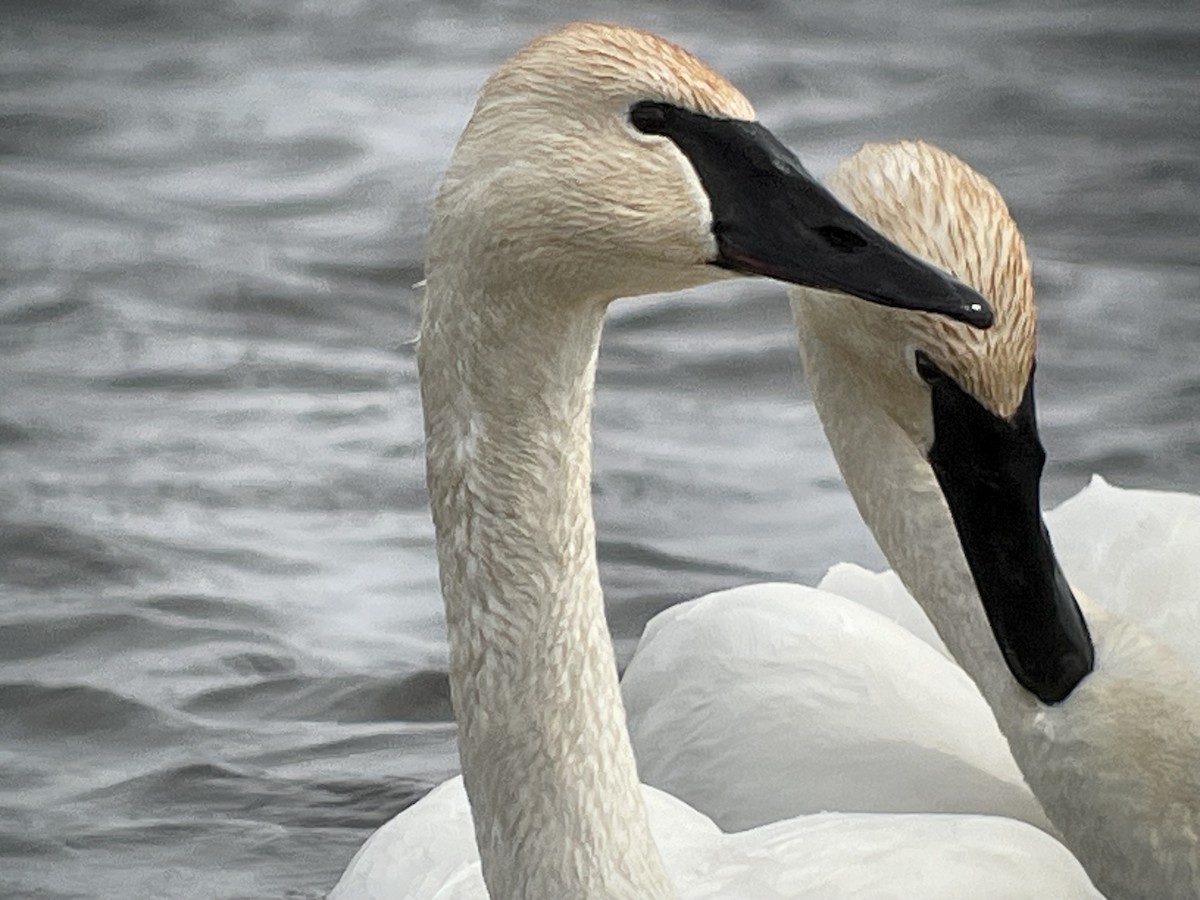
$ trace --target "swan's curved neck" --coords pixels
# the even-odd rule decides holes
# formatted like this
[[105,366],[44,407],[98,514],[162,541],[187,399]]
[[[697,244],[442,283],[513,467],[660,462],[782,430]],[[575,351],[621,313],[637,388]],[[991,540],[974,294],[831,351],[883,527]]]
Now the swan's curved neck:
[[1091,602],[1082,602],[1096,638],[1096,669],[1058,706],[1042,705],[1013,679],[990,629],[946,502],[928,462],[875,398],[878,385],[866,386],[862,369],[843,357],[844,351],[811,330],[804,300],[795,300],[802,356],[813,400],[848,487],[889,562],[926,613],[951,652],[976,683],[991,708],[1028,783],[1069,847],[1080,859],[1099,889],[1108,895],[1135,898],[1194,897],[1200,873],[1200,779],[1195,766],[1200,720],[1193,698],[1200,696],[1200,684],[1189,667],[1131,623],[1118,619]]
[[825,341],[806,325],[804,301],[795,301],[802,358],[813,401],[845,481],[863,517],[891,565],[923,608],[952,654],[975,681],[1003,725],[1007,711],[1018,717],[1033,710],[1035,700],[1015,683],[992,634],[942,491],[927,461],[920,455],[912,440],[872,396],[872,387],[855,377],[855,363],[842,358],[842,349]]
[[652,839],[625,723],[614,653],[605,618],[597,567],[590,490],[590,430],[595,366],[605,303],[553,303],[530,287],[485,292],[459,267],[430,271],[418,358],[426,429],[427,474],[449,632],[451,689],[459,730],[459,748],[486,882],[493,897],[664,898],[671,896],[661,860]]

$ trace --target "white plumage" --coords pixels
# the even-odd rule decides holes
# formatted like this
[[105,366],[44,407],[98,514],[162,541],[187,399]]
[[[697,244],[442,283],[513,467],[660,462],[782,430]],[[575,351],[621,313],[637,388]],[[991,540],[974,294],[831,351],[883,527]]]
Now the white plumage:
[[[1023,897],[1062,900],[1096,900],[1101,897],[1090,885],[1077,862],[1060,844],[1039,830],[1005,818],[988,816],[812,815],[735,834],[723,834],[712,821],[666,793],[646,787],[644,792],[652,830],[679,900],[910,900],[915,896],[928,900],[1012,900]],[[437,787],[422,800],[384,825],[363,845],[329,900],[483,900],[487,897],[475,847],[469,805],[460,777]]]
[[[652,131],[671,114],[713,129],[742,121],[730,139],[769,141],[759,152],[791,179],[804,170],[780,165],[782,150],[750,122],[753,111],[737,91],[680,49],[650,36],[609,26],[575,25],[535,41],[492,75],[455,152],[433,212],[426,307],[419,350],[429,483],[450,641],[450,682],[464,773],[382,826],[360,849],[330,896],[335,900],[483,898],[489,890],[494,900],[653,900],[657,898],[986,898],[1098,896],[1074,858],[1048,834],[1021,822],[994,816],[847,814],[809,815],[730,835],[677,799],[638,784],[600,593],[590,501],[590,421],[595,362],[604,308],[614,297],[674,289],[724,276],[715,266],[714,195],[709,195],[680,147]],[[905,256],[891,255],[883,285],[861,287],[878,300],[915,278],[907,303],[935,289],[969,304],[973,296]],[[664,97],[677,112],[654,107],[645,114],[648,131],[632,126],[631,103]],[[753,264],[756,220],[734,250],[739,265]],[[943,658],[913,639],[912,653],[927,660]],[[877,617],[861,634],[897,630]],[[804,266],[801,258],[793,280],[813,283]],[[823,195],[806,183],[800,203]]]
[[[642,780],[678,796],[730,831],[818,811],[956,812],[1004,815],[1051,828],[1020,772],[983,696],[946,650],[922,609],[891,570],[877,573],[844,562],[833,567],[816,588],[787,584],[756,584],[712,594],[667,609],[650,621],[621,683]],[[1069,580],[1111,611],[1133,618],[1200,667],[1200,496],[1175,492],[1120,489],[1095,475],[1090,484],[1045,517]]]
[[873,606],[912,620],[925,615],[899,586],[902,604],[887,588],[896,581],[850,566],[839,566],[822,585],[835,581],[839,592],[787,584],[755,584],[710,595],[667,609],[650,622],[621,683],[641,779],[686,801],[728,830],[740,830],[798,815],[829,810],[845,812],[976,813],[1010,816],[1048,829],[1045,817],[1017,768],[987,704],[960,666]]
[[1188,493],[1153,490],[1130,490],[1114,487],[1096,474],[1085,489],[1046,515],[1055,549],[1072,583],[1112,613],[1134,620],[1200,671],[1200,496]]

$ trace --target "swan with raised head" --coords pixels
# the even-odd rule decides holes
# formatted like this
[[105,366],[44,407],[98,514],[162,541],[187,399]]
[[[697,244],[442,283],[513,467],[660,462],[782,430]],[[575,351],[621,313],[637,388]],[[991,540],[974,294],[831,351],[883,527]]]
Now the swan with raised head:
[[880,303],[936,309],[984,325],[991,316],[979,295],[899,250],[839,205],[759,123],[741,94],[687,53],[651,35],[615,27],[579,23],[532,42],[490,77],[454,154],[434,208],[419,355],[429,485],[450,643],[450,678],[463,774],[377,830],[351,861],[332,897],[470,897],[519,898],[812,897],[911,896],[914,876],[924,897],[1011,896],[1029,888],[1034,896],[1095,896],[1073,859],[1051,837],[1019,823],[992,818],[813,817],[727,837],[693,809],[639,786],[600,595],[590,500],[590,423],[595,364],[604,309],[612,299],[707,282],[732,271],[824,286]]

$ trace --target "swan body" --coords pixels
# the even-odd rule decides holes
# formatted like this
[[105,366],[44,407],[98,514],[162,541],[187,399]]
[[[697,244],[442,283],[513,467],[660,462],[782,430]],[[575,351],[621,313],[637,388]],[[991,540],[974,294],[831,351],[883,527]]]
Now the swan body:
[[1096,474],[1086,488],[1045,515],[1057,553],[1072,583],[1111,613],[1134,621],[1200,672],[1200,553],[1200,495],[1156,490],[1132,490],[1115,487]]
[[[816,811],[956,812],[1003,815],[1054,831],[1026,784],[983,696],[949,654],[924,612],[892,570],[877,574],[844,562],[833,567],[815,589],[797,585],[756,584],[719,592],[668,608],[649,622],[621,683],[641,777],[710,816],[724,830],[740,830]],[[1106,609],[1137,621],[1195,667],[1200,667],[1200,607],[1190,599],[1200,594],[1200,496],[1175,492],[1120,489],[1095,476],[1087,487],[1045,515],[1056,549],[1072,584],[1103,600]],[[806,721],[810,738],[800,741],[786,723]]]
[[[650,621],[621,682],[641,779],[680,798],[711,817],[722,828],[731,832],[814,812],[976,813],[1006,816],[1051,829],[1018,770],[988,706],[958,664],[888,616],[925,618],[900,586],[896,595],[858,567],[842,566],[823,582],[841,593],[789,584],[755,584],[723,591],[668,608]],[[802,740],[789,724],[807,723]]]
[[[917,816],[862,814],[811,815],[734,834],[723,834],[711,820],[664,792],[645,787],[644,798],[652,829],[677,896],[684,900],[905,900],[917,896],[934,900],[1011,900],[1022,897],[1068,900],[1102,900],[1071,855],[1053,838],[1022,823],[995,816]],[[468,801],[461,778],[453,778],[384,825],[364,845],[332,896],[369,900],[480,900],[487,896],[473,834]]]
[[[987,703],[896,575],[887,575],[889,591],[861,568],[842,565],[831,570],[818,588],[753,584],[668,608],[649,623],[622,683],[642,779],[687,801],[727,829],[736,830],[820,810],[996,814],[1054,831],[1017,766]],[[901,235],[908,246],[1005,299],[1017,292],[998,328],[1032,339],[1032,294],[1024,292],[1029,269],[1019,237],[995,191],[959,161],[926,144],[902,143],[866,146],[836,169],[833,185],[881,227]],[[796,301],[808,374],[816,392],[830,382],[855,386],[855,401],[886,419],[918,420],[929,399],[904,362],[904,349],[931,330],[962,378],[975,385],[990,374],[976,359],[1006,354],[982,335],[947,333],[915,316],[828,313],[823,296],[803,294]],[[912,452],[893,461],[875,433],[866,429],[833,446],[842,467],[908,480],[909,469],[929,466]],[[817,405],[823,419],[862,419],[849,398],[831,412]],[[1001,403],[1015,404],[1012,388],[989,380],[985,386]],[[956,206],[953,191],[964,184],[977,208]],[[898,349],[883,349],[877,331],[888,327]],[[804,331],[809,316],[823,327]],[[807,722],[802,736],[789,724]],[[910,539],[920,546],[921,532],[914,528]],[[888,390],[912,382],[911,391]],[[917,424],[913,439],[926,437]]]
[[[1187,638],[1168,640],[1140,621],[1144,611],[1171,631],[1195,622],[1196,581],[1158,576],[1135,597],[1117,600],[1122,577],[1112,566],[1088,583],[1088,594],[1066,581],[1042,521],[1038,488],[1044,455],[1037,437],[1033,398],[1034,338],[1033,292],[1023,243],[996,189],[953,157],[924,144],[870,145],[832,175],[830,185],[845,201],[910,250],[971,282],[989,298],[996,312],[996,325],[987,332],[968,331],[953,323],[854,305],[835,317],[828,295],[804,288],[792,292],[802,358],[816,408],[851,493],[888,560],[988,703],[1027,782],[1055,828],[1109,898],[1200,898],[1200,676]],[[1078,521],[1073,556],[1085,557],[1097,524]],[[1172,515],[1187,520],[1182,500]],[[1194,519],[1181,532],[1196,535]],[[1167,547],[1147,557],[1162,560]]]
[[[446,788],[397,817],[363,845],[332,893],[333,898],[414,895],[414,882],[429,896],[479,896],[483,887],[495,899],[646,900],[704,894],[703,884],[775,884],[802,896],[819,854],[781,825],[753,846],[732,838],[715,869],[704,855],[678,856],[673,838],[715,827],[691,810],[654,832],[627,732],[599,583],[590,495],[590,430],[595,368],[604,311],[613,299],[687,287],[741,273],[824,287],[874,302],[937,311],[977,325],[990,325],[991,312],[981,295],[900,249],[838,203],[762,125],[741,93],[686,52],[650,34],[583,22],[545,35],[518,52],[489,78],[455,150],[433,208],[418,361],[425,424],[427,475],[449,639],[450,687],[457,725],[463,789]],[[1042,866],[1086,896],[1087,887],[1066,854],[1052,844]],[[469,809],[479,862],[478,879],[466,858],[464,803]],[[822,877],[862,882],[858,865]],[[925,836],[949,825],[919,825]],[[441,839],[456,826],[459,839]]]

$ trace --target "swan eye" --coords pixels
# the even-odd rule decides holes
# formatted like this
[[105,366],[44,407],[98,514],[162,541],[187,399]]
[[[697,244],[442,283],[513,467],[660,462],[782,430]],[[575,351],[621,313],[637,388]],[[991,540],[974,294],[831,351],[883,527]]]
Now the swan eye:
[[665,133],[667,121],[666,109],[663,104],[650,101],[639,101],[630,108],[629,115],[630,122],[635,128],[643,133],[656,135]]
[[927,354],[920,350],[915,351],[915,364],[916,370],[919,375],[926,383],[931,385],[949,377],[935,365]]
[[832,248],[840,252],[853,253],[866,247],[867,243],[862,237],[847,230],[836,226],[825,226],[815,229],[817,234]]

